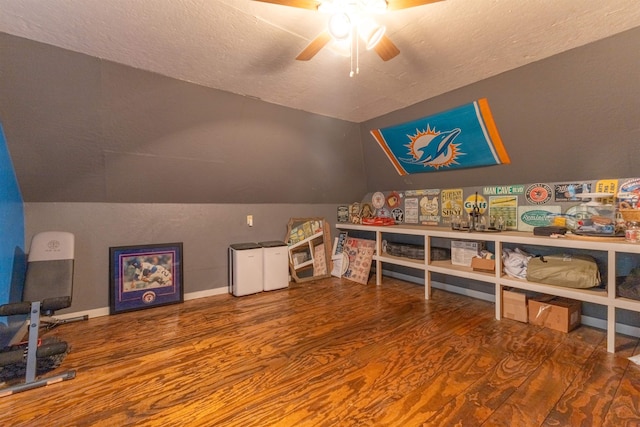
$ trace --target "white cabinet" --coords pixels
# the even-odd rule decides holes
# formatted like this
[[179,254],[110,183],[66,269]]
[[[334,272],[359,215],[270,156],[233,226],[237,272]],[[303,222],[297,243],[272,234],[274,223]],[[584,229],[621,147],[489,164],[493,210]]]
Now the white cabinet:
[[[453,231],[448,228],[404,225],[388,226],[371,226],[348,224],[336,224],[339,229],[369,232],[376,241],[377,253],[374,257],[376,264],[376,282],[379,286],[382,282],[382,264],[387,263],[414,268],[424,272],[426,300],[431,297],[431,274],[437,273],[455,276],[485,282],[495,287],[495,296],[496,318],[501,319],[502,295],[502,287],[512,287],[564,297],[601,305],[607,307],[607,348],[609,352],[615,352],[615,340],[616,308],[640,312],[640,301],[616,296],[616,277],[619,273],[616,267],[618,257],[640,254],[640,244],[627,243],[618,238],[592,238],[573,236],[558,238],[535,236],[531,233],[510,231],[495,233]],[[501,255],[503,247],[513,247],[513,245],[527,245],[551,248],[591,251],[599,251],[606,262],[606,277],[607,289],[575,289],[530,282],[512,278],[502,273],[502,264]],[[452,264],[450,260],[434,261],[430,259],[432,244],[434,239],[465,240],[481,241],[492,247],[496,257],[496,267],[493,273],[475,271],[471,268]],[[382,241],[387,238],[391,239],[395,235],[405,235],[424,236],[425,260],[414,260],[392,256],[382,252]]]
[[258,244],[252,243],[231,244],[229,248],[229,284],[230,292],[235,296],[243,296],[260,292],[263,290],[263,253],[262,249]]
[[277,241],[258,242],[262,248],[263,252],[263,290],[266,291],[281,289],[289,286],[289,265],[287,245],[283,242]]

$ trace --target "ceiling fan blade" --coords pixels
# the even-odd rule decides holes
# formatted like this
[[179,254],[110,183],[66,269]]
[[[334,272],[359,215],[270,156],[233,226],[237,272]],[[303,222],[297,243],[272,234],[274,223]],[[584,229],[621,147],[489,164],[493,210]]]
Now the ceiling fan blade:
[[253,0],[262,2],[275,4],[305,9],[317,10],[321,2],[317,0]]
[[307,61],[313,58],[332,38],[328,31],[325,30],[321,33],[305,47],[305,48],[296,58],[296,60]]
[[383,61],[387,61],[397,56],[400,52],[396,45],[392,42],[388,36],[384,35],[382,38],[374,48],[376,52],[381,58]]
[[387,0],[387,10],[390,11],[404,9],[424,5],[433,3],[438,2],[444,0]]

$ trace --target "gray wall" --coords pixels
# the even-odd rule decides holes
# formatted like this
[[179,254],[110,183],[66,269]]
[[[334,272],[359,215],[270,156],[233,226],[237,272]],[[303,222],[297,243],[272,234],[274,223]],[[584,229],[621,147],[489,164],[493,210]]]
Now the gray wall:
[[[109,247],[156,243],[183,242],[184,292],[190,293],[224,288],[228,286],[227,250],[230,243],[285,240],[288,222],[291,217],[324,217],[333,225],[336,219],[337,205],[323,204],[185,204],[93,203],[25,203],[25,224],[27,231],[26,239],[29,243],[33,235],[41,231],[62,230],[74,233],[76,241],[73,300],[71,308],[60,312],[78,312],[109,307]],[[254,215],[254,227],[247,226],[245,217],[250,214]]]
[[43,44],[0,33],[0,119],[4,125],[9,148],[25,202],[222,203],[336,203],[359,199],[366,190],[359,129],[356,124],[287,108],[169,78]]
[[[364,160],[367,173],[367,192],[428,188],[446,188],[538,182],[579,180],[638,176],[640,157],[640,28],[638,28],[496,76],[361,124],[363,139]],[[488,99],[497,126],[511,160],[511,164],[480,168],[399,176],[368,131],[428,116],[484,97]]]

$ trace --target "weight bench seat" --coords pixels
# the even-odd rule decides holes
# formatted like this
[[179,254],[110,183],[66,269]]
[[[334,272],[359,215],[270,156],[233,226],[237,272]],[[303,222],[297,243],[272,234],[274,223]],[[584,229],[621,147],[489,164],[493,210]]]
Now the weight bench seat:
[[23,301],[41,301],[41,310],[51,312],[69,307],[71,304],[73,285],[74,253],[74,234],[66,232],[49,231],[37,234],[33,237],[28,258],[28,263],[23,294]]
[[[86,320],[88,316],[82,316],[71,319],[59,320],[51,318],[56,310],[70,307],[72,298],[75,242],[73,233],[55,231],[41,232],[33,236],[29,253],[23,293],[23,302],[0,305],[0,316],[25,315],[29,316],[23,326],[15,335],[10,344],[0,355],[0,368],[4,366],[17,372],[24,372],[25,379],[24,383],[0,389],[0,397],[61,381],[74,378],[76,371],[70,371],[51,377],[36,380],[36,375],[42,366],[52,365],[52,361],[59,365],[68,350],[68,343],[39,338],[40,321],[56,326],[60,324],[78,320]],[[25,343],[21,342],[28,329],[28,342],[24,351]]]

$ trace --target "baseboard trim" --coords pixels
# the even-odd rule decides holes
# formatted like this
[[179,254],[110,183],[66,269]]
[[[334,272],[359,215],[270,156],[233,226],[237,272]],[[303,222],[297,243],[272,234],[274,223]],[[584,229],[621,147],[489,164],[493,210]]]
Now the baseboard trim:
[[225,294],[229,293],[228,291],[228,287],[221,287],[223,288],[218,288],[201,291],[189,293],[190,294],[185,294],[184,299],[185,301],[213,296]]
[[[110,311],[110,307],[105,307],[101,308],[89,310],[71,313],[60,314],[55,316],[55,317],[63,320],[66,319],[83,316],[87,316],[90,318],[105,316],[109,315]],[[228,293],[228,287],[224,287],[222,288],[218,288],[195,292],[189,293],[184,295],[184,301],[219,295]]]

